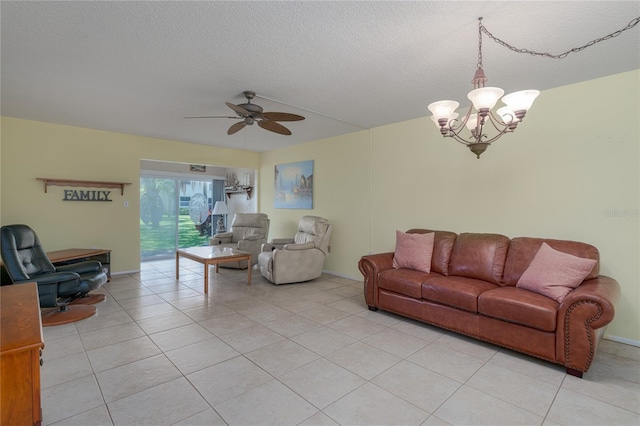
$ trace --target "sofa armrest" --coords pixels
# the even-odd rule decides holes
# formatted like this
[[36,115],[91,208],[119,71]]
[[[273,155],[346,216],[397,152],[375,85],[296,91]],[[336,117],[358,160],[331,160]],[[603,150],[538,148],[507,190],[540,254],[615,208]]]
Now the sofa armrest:
[[378,293],[377,295],[378,276],[381,271],[393,268],[393,262],[394,252],[388,252],[386,253],[382,253],[364,256],[359,260],[358,267],[364,278],[364,289],[365,299],[368,306],[378,308]]
[[294,239],[292,238],[276,238],[271,240],[270,245],[272,246],[272,250],[275,249],[283,249],[286,244],[290,244],[294,243]]
[[603,328],[613,320],[615,313],[615,307],[620,297],[620,287],[616,280],[605,275],[584,282],[569,294],[558,308],[558,314],[556,338],[556,358],[569,368],[582,372],[586,372],[592,363],[602,331],[597,329]]
[[271,243],[275,245],[282,245],[290,243],[294,243],[294,239],[292,238],[274,238],[276,239],[272,239]]
[[277,284],[299,282],[307,281],[321,276],[325,259],[325,255],[320,249],[314,248],[309,248],[302,250],[296,250],[278,249],[274,250],[271,258],[272,264],[272,282]]
[[221,244],[232,243],[233,232],[226,232],[224,233],[220,233],[214,234],[214,236],[210,239],[209,244],[212,245],[217,245]]
[[570,305],[582,302],[589,302],[596,305],[603,311],[599,316],[588,323],[593,328],[601,328],[608,324],[613,320],[615,312],[615,306],[618,302],[620,297],[620,287],[617,281],[610,277],[601,275],[598,277],[584,282],[574,290],[568,294],[559,308],[560,314],[564,314],[570,309]]
[[309,243],[304,243],[296,244],[292,243],[288,244],[285,244],[283,248],[285,250],[306,250],[316,248],[316,247],[315,243],[311,242],[307,242]]
[[213,238],[222,238],[222,239],[226,238],[230,238],[233,236],[233,232],[229,231],[228,232],[218,233],[214,234]]
[[263,243],[261,247],[261,252],[269,252],[274,250],[275,248],[273,244],[269,243]]
[[257,258],[260,251],[262,244],[266,241],[264,238],[260,240],[249,240],[245,239],[238,241],[237,245],[238,249],[247,252],[251,252],[253,256]]

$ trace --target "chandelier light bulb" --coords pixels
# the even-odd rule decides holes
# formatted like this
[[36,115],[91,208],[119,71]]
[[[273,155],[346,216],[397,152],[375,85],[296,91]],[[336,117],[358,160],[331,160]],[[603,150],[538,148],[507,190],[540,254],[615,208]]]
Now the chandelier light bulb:
[[477,114],[470,114],[469,118],[466,124],[467,128],[472,131],[476,129],[477,126],[478,116]]
[[[457,117],[457,115],[454,111],[458,108],[459,104],[458,102],[449,100],[445,100],[432,103],[428,105],[428,109],[432,112],[435,123],[442,119],[446,119],[448,122],[453,119]],[[456,114],[456,117],[453,115]]]
[[502,100],[512,111],[528,111],[539,94],[540,92],[537,90],[521,90],[523,91],[514,92],[503,97]]
[[474,107],[477,111],[484,110],[490,110],[496,105],[497,101],[501,98],[504,93],[503,89],[495,87],[480,87],[482,88],[475,89],[469,92],[467,96],[473,103]]

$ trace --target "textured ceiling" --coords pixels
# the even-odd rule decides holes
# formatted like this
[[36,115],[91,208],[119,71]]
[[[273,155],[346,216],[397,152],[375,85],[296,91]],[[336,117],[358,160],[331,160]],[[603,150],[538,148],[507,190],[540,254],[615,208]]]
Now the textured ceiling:
[[[429,115],[427,104],[440,99],[457,99],[464,107],[477,61],[477,18],[482,16],[484,25],[496,36],[519,48],[560,53],[622,28],[640,14],[639,1],[572,1],[457,2],[453,1],[391,2],[136,2],[52,2],[2,1],[0,5],[1,27],[1,114],[6,116],[256,151],[267,151],[295,144]],[[489,83],[508,92],[530,88],[542,90],[640,68],[640,26],[560,61],[515,53],[483,37],[484,67]],[[184,120],[185,115],[234,115],[224,102],[243,103],[243,90],[257,91],[255,102],[268,111],[292,112],[307,117],[305,121],[284,123],[294,135],[280,136],[253,125],[231,136],[225,134],[233,119]]]

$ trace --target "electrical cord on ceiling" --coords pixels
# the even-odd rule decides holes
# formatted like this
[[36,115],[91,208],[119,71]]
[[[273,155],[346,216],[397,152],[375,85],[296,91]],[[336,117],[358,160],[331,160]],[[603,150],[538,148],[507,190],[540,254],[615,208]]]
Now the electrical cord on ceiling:
[[312,110],[295,105],[290,104],[277,100],[257,94],[256,93],[255,97],[267,100],[284,105],[299,109],[329,118],[330,119],[338,121],[362,129],[369,129],[369,128],[329,115]]
[[525,49],[517,48],[496,37],[484,27],[480,21],[480,30],[497,43],[515,52],[529,54],[535,56],[541,56],[554,59],[563,59],[571,53],[575,53],[600,42],[619,36],[621,33],[634,27],[640,22],[640,17],[636,17],[625,27],[605,36],[593,40],[582,46],[574,48],[560,54],[554,55],[547,52],[538,52]]

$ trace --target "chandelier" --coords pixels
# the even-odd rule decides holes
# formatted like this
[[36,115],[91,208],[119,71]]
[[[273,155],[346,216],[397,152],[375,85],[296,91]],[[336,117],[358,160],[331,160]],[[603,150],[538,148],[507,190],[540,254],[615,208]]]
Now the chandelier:
[[[504,91],[496,87],[484,87],[487,80],[482,67],[482,36],[483,32],[495,42],[517,53],[522,53],[555,59],[562,59],[573,53],[579,52],[600,42],[617,37],[625,31],[632,29],[640,22],[640,17],[635,17],[624,27],[607,35],[593,40],[579,47],[576,47],[559,54],[551,54],[547,52],[538,52],[526,49],[517,48],[494,36],[482,24],[482,16],[478,20],[478,60],[476,72],[472,81],[474,89],[468,93],[468,97],[472,104],[462,121],[458,122],[459,114],[455,112],[459,105],[456,101],[447,100],[432,103],[427,107],[433,114],[432,119],[444,137],[451,137],[456,141],[467,146],[479,159],[481,154],[495,141],[505,134],[513,132],[531,107],[534,101],[539,94],[538,90],[525,90],[512,93],[503,97]],[[501,97],[503,102],[506,106],[500,108],[493,112],[493,108]],[[470,136],[463,137],[461,134],[467,127]],[[485,133],[487,128],[495,132],[492,137]]]
[[[457,121],[459,114],[455,112],[459,105],[457,101],[445,100],[432,103],[427,107],[433,114],[432,119],[444,137],[451,137],[456,141],[467,146],[479,159],[481,154],[495,141],[505,134],[513,132],[531,107],[534,101],[539,94],[539,90],[525,90],[514,92],[503,97],[504,90],[497,87],[485,87],[486,78],[482,65],[482,18],[478,18],[478,62],[474,77],[472,81],[474,89],[469,92],[467,96],[472,103],[466,115],[461,121]],[[500,97],[505,105],[494,112],[492,111]],[[466,137],[461,134],[466,131],[465,126],[469,133]],[[494,132],[492,136],[487,135],[487,130]]]

